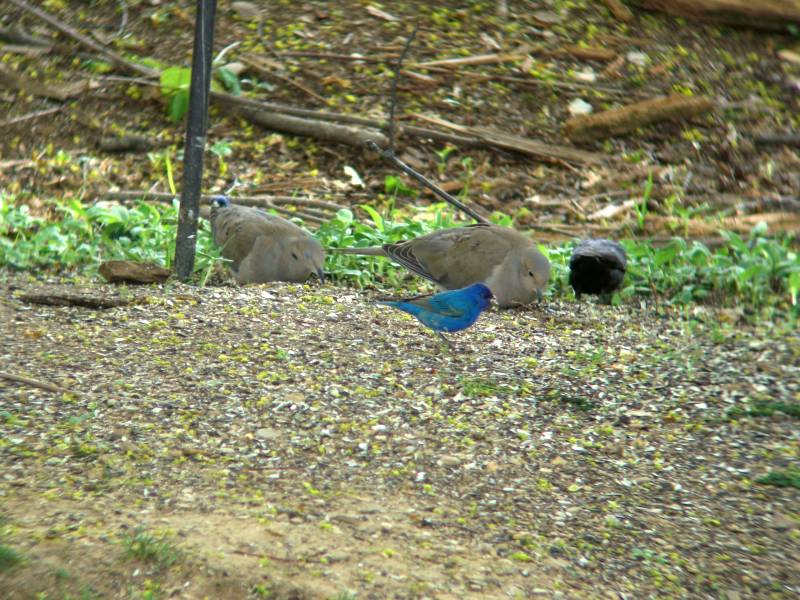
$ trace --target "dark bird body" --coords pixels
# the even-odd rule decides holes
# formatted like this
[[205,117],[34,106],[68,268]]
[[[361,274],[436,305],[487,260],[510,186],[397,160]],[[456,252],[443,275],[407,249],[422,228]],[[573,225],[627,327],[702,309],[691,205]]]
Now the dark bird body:
[[212,203],[210,219],[214,241],[221,249],[222,256],[230,261],[230,268],[239,284],[268,282],[273,281],[304,282],[313,272],[323,279],[324,251],[319,243],[298,226],[278,216],[270,214],[257,208],[233,205],[227,198],[217,196]]
[[536,298],[540,298],[547,286],[550,274],[550,263],[532,241],[514,229],[492,225],[478,224],[470,226],[440,230],[407,241],[378,247],[341,249],[343,253],[386,256],[419,275],[449,290],[459,289],[480,282],[485,283],[492,292],[500,307],[528,304]]
[[626,271],[627,263],[626,253],[620,244],[614,241],[606,239],[590,239],[582,242],[575,247],[571,256],[569,264],[570,269],[569,282],[578,298],[583,294],[611,294],[621,285]]
[[474,324],[481,312],[490,306],[493,295],[490,289],[482,283],[477,283],[462,289],[443,292],[433,295],[416,297],[395,301],[380,301],[379,304],[390,306],[411,314],[428,327],[432,329],[444,339],[443,332],[456,332],[467,328]]

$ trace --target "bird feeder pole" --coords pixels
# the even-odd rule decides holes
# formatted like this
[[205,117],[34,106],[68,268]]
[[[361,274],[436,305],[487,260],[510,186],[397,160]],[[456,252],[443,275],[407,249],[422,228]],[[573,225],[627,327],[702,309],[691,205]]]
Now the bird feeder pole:
[[184,149],[184,167],[176,242],[175,261],[176,276],[181,280],[187,280],[193,271],[194,265],[203,169],[203,159],[206,142],[213,42],[214,23],[216,8],[216,0],[198,0],[195,27],[195,31],[186,133]]

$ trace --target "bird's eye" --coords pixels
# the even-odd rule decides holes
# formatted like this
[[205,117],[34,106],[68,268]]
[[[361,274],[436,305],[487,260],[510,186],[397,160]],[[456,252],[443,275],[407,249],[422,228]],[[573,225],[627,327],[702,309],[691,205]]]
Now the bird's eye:
[[530,277],[534,277],[534,273],[531,271],[529,271],[528,274]]
[[298,260],[298,257],[296,253],[292,252],[291,255],[293,259]]

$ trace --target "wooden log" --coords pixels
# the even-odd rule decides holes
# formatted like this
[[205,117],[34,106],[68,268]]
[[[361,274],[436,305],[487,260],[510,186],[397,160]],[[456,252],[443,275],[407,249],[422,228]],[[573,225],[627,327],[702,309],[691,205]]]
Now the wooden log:
[[644,8],[662,11],[673,15],[708,21],[759,28],[785,31],[790,23],[800,23],[800,0],[638,0],[638,4]]
[[627,133],[635,129],[661,121],[686,119],[714,108],[714,103],[707,97],[689,97],[675,94],[651,99],[595,114],[577,116],[570,119],[564,124],[564,133],[573,141],[590,141]]
[[371,140],[383,147],[389,143],[387,139],[379,130],[365,129],[274,113],[242,108],[237,108],[233,110],[251,121],[269,129],[295,135],[310,137],[328,142],[350,145],[363,149],[367,141]]

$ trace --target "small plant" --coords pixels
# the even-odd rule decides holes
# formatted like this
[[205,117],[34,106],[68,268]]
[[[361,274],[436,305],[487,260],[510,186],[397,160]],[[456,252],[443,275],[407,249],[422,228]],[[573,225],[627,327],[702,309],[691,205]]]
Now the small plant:
[[156,565],[161,568],[166,568],[183,559],[183,553],[168,536],[164,535],[155,536],[148,533],[141,527],[137,527],[132,534],[124,533],[122,541],[126,556],[142,560]]
[[167,113],[169,117],[173,122],[177,122],[181,120],[187,112],[189,103],[189,86],[191,78],[191,69],[183,67],[170,67],[161,71],[160,79],[161,87],[161,93],[167,102]]
[[653,180],[652,173],[648,173],[648,177],[645,183],[644,189],[641,201],[635,204],[634,208],[636,216],[638,230],[643,231],[645,223],[649,210],[649,201],[653,187]]

